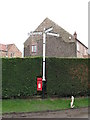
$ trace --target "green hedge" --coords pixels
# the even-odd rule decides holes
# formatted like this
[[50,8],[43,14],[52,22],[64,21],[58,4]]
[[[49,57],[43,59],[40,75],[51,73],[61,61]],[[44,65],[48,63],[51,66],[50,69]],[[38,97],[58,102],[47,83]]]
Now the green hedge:
[[2,97],[4,98],[19,97],[23,96],[23,97],[27,96],[31,96],[36,94],[37,88],[36,79],[39,74],[41,77],[42,71],[42,58],[38,58],[40,57],[36,58],[20,58],[6,59],[2,59],[2,68],[3,66],[2,73]]
[[88,94],[90,97],[90,57],[88,60]]
[[[47,94],[48,96],[57,95],[61,97],[65,96],[74,95],[87,95],[88,81],[88,59],[83,59],[65,58],[46,58],[46,69],[47,87]],[[13,59],[3,58],[2,61],[2,96],[3,98],[22,97],[20,96],[27,97],[32,96],[37,94],[37,82],[36,80],[37,76],[42,76],[42,58],[40,57],[37,57],[33,58],[11,58]]]
[[87,95],[88,93],[88,59],[74,59],[74,58],[72,59],[68,58],[70,59],[61,58],[63,59],[57,58],[48,58],[47,61],[47,92],[49,96],[53,95],[64,96],[68,96],[75,95],[73,96],[83,95]]

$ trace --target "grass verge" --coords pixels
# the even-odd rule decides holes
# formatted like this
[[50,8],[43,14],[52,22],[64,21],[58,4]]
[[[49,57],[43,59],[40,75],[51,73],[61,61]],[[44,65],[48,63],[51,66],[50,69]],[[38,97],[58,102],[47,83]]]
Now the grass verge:
[[[10,99],[6,100],[2,100],[2,113],[6,113],[19,112],[31,112],[42,111],[53,110],[57,110],[66,109],[70,108],[70,102],[71,100],[66,98],[64,99],[48,99],[40,100],[42,99],[37,100],[29,99],[12,99],[12,100]],[[75,98],[75,103],[74,101],[75,107],[76,108],[83,107],[87,107],[88,105],[88,98]]]

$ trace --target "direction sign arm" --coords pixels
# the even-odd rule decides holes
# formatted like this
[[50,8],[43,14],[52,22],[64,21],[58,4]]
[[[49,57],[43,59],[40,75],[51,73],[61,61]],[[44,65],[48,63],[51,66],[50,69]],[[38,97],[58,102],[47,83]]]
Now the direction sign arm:
[[42,32],[36,32],[38,31],[34,32],[30,32],[30,35],[42,35]]
[[60,35],[56,33],[47,33],[47,35],[49,35],[59,37]]
[[45,33],[47,33],[53,30],[53,27],[50,28],[45,30]]

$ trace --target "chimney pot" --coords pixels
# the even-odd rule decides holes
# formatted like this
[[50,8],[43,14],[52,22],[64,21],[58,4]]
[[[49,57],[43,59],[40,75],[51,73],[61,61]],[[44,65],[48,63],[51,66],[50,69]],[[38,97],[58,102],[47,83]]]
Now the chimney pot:
[[75,39],[77,39],[77,34],[75,30],[74,34],[73,34]]

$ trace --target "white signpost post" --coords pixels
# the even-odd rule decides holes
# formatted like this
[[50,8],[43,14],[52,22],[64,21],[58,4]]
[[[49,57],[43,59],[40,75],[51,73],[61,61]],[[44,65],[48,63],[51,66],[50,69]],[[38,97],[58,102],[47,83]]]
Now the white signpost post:
[[44,96],[44,82],[46,81],[45,74],[45,53],[46,39],[46,35],[49,35],[59,37],[59,34],[51,32],[49,32],[53,30],[53,28],[51,27],[47,29],[44,28],[43,32],[33,31],[35,32],[30,32],[30,35],[43,35],[43,74],[42,78],[43,86],[43,98]]

